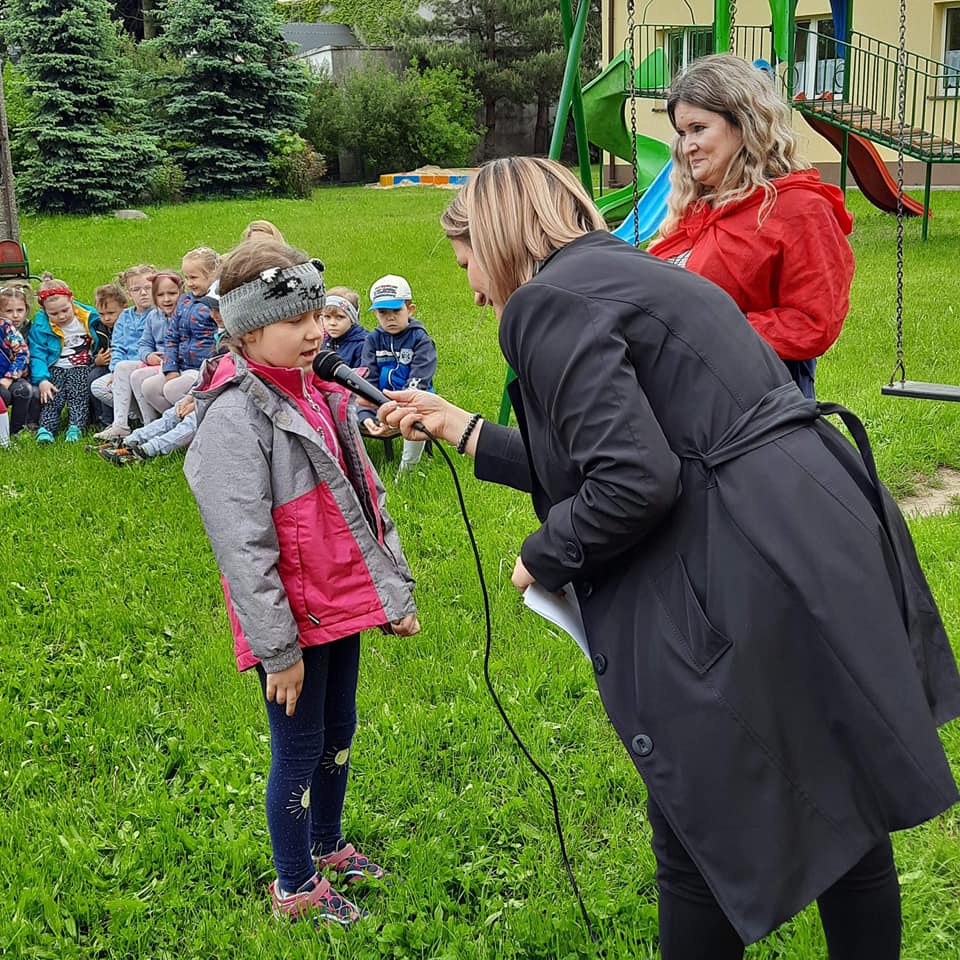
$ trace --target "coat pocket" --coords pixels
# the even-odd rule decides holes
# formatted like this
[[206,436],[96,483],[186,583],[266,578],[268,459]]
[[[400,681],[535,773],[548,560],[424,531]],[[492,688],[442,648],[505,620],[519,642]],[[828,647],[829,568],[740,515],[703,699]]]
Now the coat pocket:
[[691,584],[682,558],[678,555],[653,581],[658,600],[697,673],[702,675],[709,671],[731,645],[732,641],[714,627],[707,617]]

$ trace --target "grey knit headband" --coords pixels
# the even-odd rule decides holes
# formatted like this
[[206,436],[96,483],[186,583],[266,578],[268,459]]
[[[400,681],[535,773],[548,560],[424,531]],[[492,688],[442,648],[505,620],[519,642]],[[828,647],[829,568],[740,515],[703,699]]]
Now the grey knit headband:
[[314,258],[308,262],[289,267],[265,269],[254,279],[222,295],[220,301],[220,311],[228,335],[237,336],[310,311],[323,309],[324,303],[323,262]]
[[325,303],[325,307],[338,309],[348,316],[352,324],[358,324],[359,320],[357,308],[348,300],[338,295],[333,294],[326,297]]

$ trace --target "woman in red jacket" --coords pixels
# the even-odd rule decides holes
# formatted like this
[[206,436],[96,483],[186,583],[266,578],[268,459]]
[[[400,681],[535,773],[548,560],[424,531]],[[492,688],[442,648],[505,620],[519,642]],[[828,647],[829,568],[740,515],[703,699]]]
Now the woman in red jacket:
[[672,187],[667,218],[649,252],[698,273],[723,288],[746,315],[749,322],[779,355],[806,396],[813,397],[815,360],[836,341],[848,310],[854,260],[847,238],[853,222],[838,188],[821,183],[818,173],[798,155],[789,110],[766,75],[745,61],[729,55],[713,55],[698,60],[673,83],[666,108],[674,128]]

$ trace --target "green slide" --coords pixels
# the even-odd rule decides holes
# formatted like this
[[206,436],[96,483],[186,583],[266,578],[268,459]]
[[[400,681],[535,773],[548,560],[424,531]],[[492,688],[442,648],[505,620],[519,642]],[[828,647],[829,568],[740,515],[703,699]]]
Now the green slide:
[[[582,93],[587,136],[590,141],[611,154],[630,163],[632,159],[631,135],[624,117],[625,107],[626,74],[629,69],[627,51],[615,57],[600,74],[584,87]],[[639,193],[645,191],[670,158],[670,145],[639,133],[636,137],[637,153],[636,175]],[[604,194],[596,199],[597,205],[604,217],[611,221],[620,221],[633,210],[633,185],[627,186]],[[640,88],[664,89],[669,83],[663,51],[657,50],[636,69],[636,85]]]

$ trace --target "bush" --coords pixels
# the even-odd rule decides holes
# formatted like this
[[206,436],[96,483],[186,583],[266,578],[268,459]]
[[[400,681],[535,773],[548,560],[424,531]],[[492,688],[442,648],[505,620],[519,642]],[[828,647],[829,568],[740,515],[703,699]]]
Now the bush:
[[354,154],[366,177],[375,177],[380,173],[406,170],[427,163],[450,166],[461,166],[469,162],[482,134],[475,119],[480,103],[473,89],[457,70],[447,67],[430,68],[422,74],[413,66],[399,76],[385,69],[382,63],[368,61],[363,68],[351,73],[339,84],[324,76],[315,86],[307,123],[307,135],[318,150],[330,156],[341,150]]
[[185,175],[182,167],[169,157],[164,157],[157,169],[146,190],[144,200],[150,202],[158,204],[183,202],[185,194]]
[[272,143],[269,160],[268,184],[275,195],[300,199],[309,197],[312,191],[319,183],[326,172],[325,159],[315,151],[312,145],[297,134],[282,130]]

